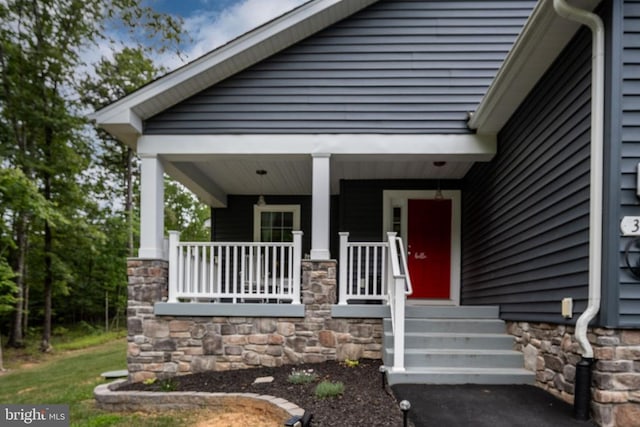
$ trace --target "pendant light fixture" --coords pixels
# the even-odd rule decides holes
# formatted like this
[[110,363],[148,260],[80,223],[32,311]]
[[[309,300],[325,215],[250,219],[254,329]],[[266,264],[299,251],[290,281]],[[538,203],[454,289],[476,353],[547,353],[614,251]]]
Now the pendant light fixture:
[[266,204],[265,197],[264,199],[263,192],[263,181],[264,177],[267,173],[267,171],[263,169],[259,169],[255,171],[258,176],[259,174],[260,184],[260,194],[258,200],[256,204],[258,206],[265,206]]
[[[436,192],[434,198],[436,200],[443,200],[444,198],[441,188],[440,183],[440,177],[438,177],[437,182],[437,187]],[[439,168],[443,167],[447,163],[444,161],[434,161],[433,164],[435,167]]]

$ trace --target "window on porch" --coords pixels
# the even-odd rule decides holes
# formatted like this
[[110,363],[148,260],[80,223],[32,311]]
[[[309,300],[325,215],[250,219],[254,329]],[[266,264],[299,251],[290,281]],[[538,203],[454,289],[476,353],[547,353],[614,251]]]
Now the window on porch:
[[262,205],[264,206],[254,205],[254,241],[259,242],[293,242],[293,231],[300,229],[300,205]]

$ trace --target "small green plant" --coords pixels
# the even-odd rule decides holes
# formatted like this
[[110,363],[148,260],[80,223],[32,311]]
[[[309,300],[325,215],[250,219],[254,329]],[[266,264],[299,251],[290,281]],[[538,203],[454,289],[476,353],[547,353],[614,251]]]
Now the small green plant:
[[177,383],[171,378],[166,378],[168,379],[161,380],[159,384],[160,391],[167,392],[175,391],[177,388]]
[[344,390],[344,384],[341,382],[333,382],[325,380],[318,384],[315,390],[315,396],[320,399],[333,398],[343,394]]
[[299,370],[293,369],[291,373],[288,377],[288,381],[293,384],[307,384],[313,382],[317,379],[317,375],[312,369],[304,370]]
[[150,385],[154,384],[157,380],[157,378],[149,378],[143,381],[144,386],[145,385]]
[[344,362],[346,367],[353,368],[359,366],[359,361],[350,359],[347,358]]

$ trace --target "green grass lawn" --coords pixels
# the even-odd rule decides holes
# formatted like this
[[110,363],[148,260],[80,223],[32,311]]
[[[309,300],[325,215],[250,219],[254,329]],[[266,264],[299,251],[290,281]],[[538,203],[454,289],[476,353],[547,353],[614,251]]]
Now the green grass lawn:
[[[34,364],[27,363],[15,368],[0,376],[0,403],[7,404],[68,404],[70,408],[71,426],[145,426],[155,427],[188,425],[189,414],[138,414],[106,412],[96,408],[92,390],[98,385],[105,382],[99,374],[106,371],[126,369],[126,339],[120,338],[97,345],[90,339],[82,344],[68,344],[67,348],[83,348],[79,350],[65,350]],[[56,347],[56,352],[60,352],[60,347]]]

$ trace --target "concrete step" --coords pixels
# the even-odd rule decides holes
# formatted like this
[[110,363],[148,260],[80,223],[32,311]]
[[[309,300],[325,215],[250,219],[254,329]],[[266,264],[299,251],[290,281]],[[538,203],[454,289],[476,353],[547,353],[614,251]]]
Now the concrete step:
[[392,368],[394,359],[393,342],[390,319],[384,319],[384,343],[383,358],[385,366],[391,369],[386,373],[390,384],[407,383],[456,384],[533,384],[535,379],[534,373],[524,369],[524,358],[522,353],[512,350],[514,338],[506,333],[505,323],[498,318],[499,312],[496,307],[463,306],[459,307],[429,306],[410,306],[406,308],[405,329],[405,371],[395,373]]
[[[505,333],[505,323],[501,320],[496,318],[492,319],[486,318],[454,318],[450,319],[440,318],[407,318],[405,321],[405,332],[408,333],[420,332],[443,333],[447,332],[452,333]],[[391,323],[390,319],[384,319],[384,326],[385,330],[391,330]]]
[[387,380],[390,385],[399,384],[532,384],[536,383],[534,373],[523,368],[466,368],[468,367],[448,368],[409,368],[404,372],[387,372]]
[[499,306],[434,306],[408,305],[405,308],[405,318],[444,318],[448,319],[459,318],[472,318],[476,319],[481,318],[497,319],[499,316]]
[[[450,368],[461,368],[465,367],[470,368],[523,368],[524,362],[522,353],[513,350],[477,349],[405,349],[405,367],[418,369],[425,368]],[[393,350],[389,348],[385,348],[386,355],[385,360],[394,361],[394,354]]]
[[[406,349],[417,348],[423,349],[434,348],[460,349],[464,348],[512,350],[514,342],[513,337],[504,333],[467,333],[463,332],[459,333],[443,332],[410,332],[405,334],[405,345]],[[393,335],[388,331],[384,336],[384,347],[393,347]]]

